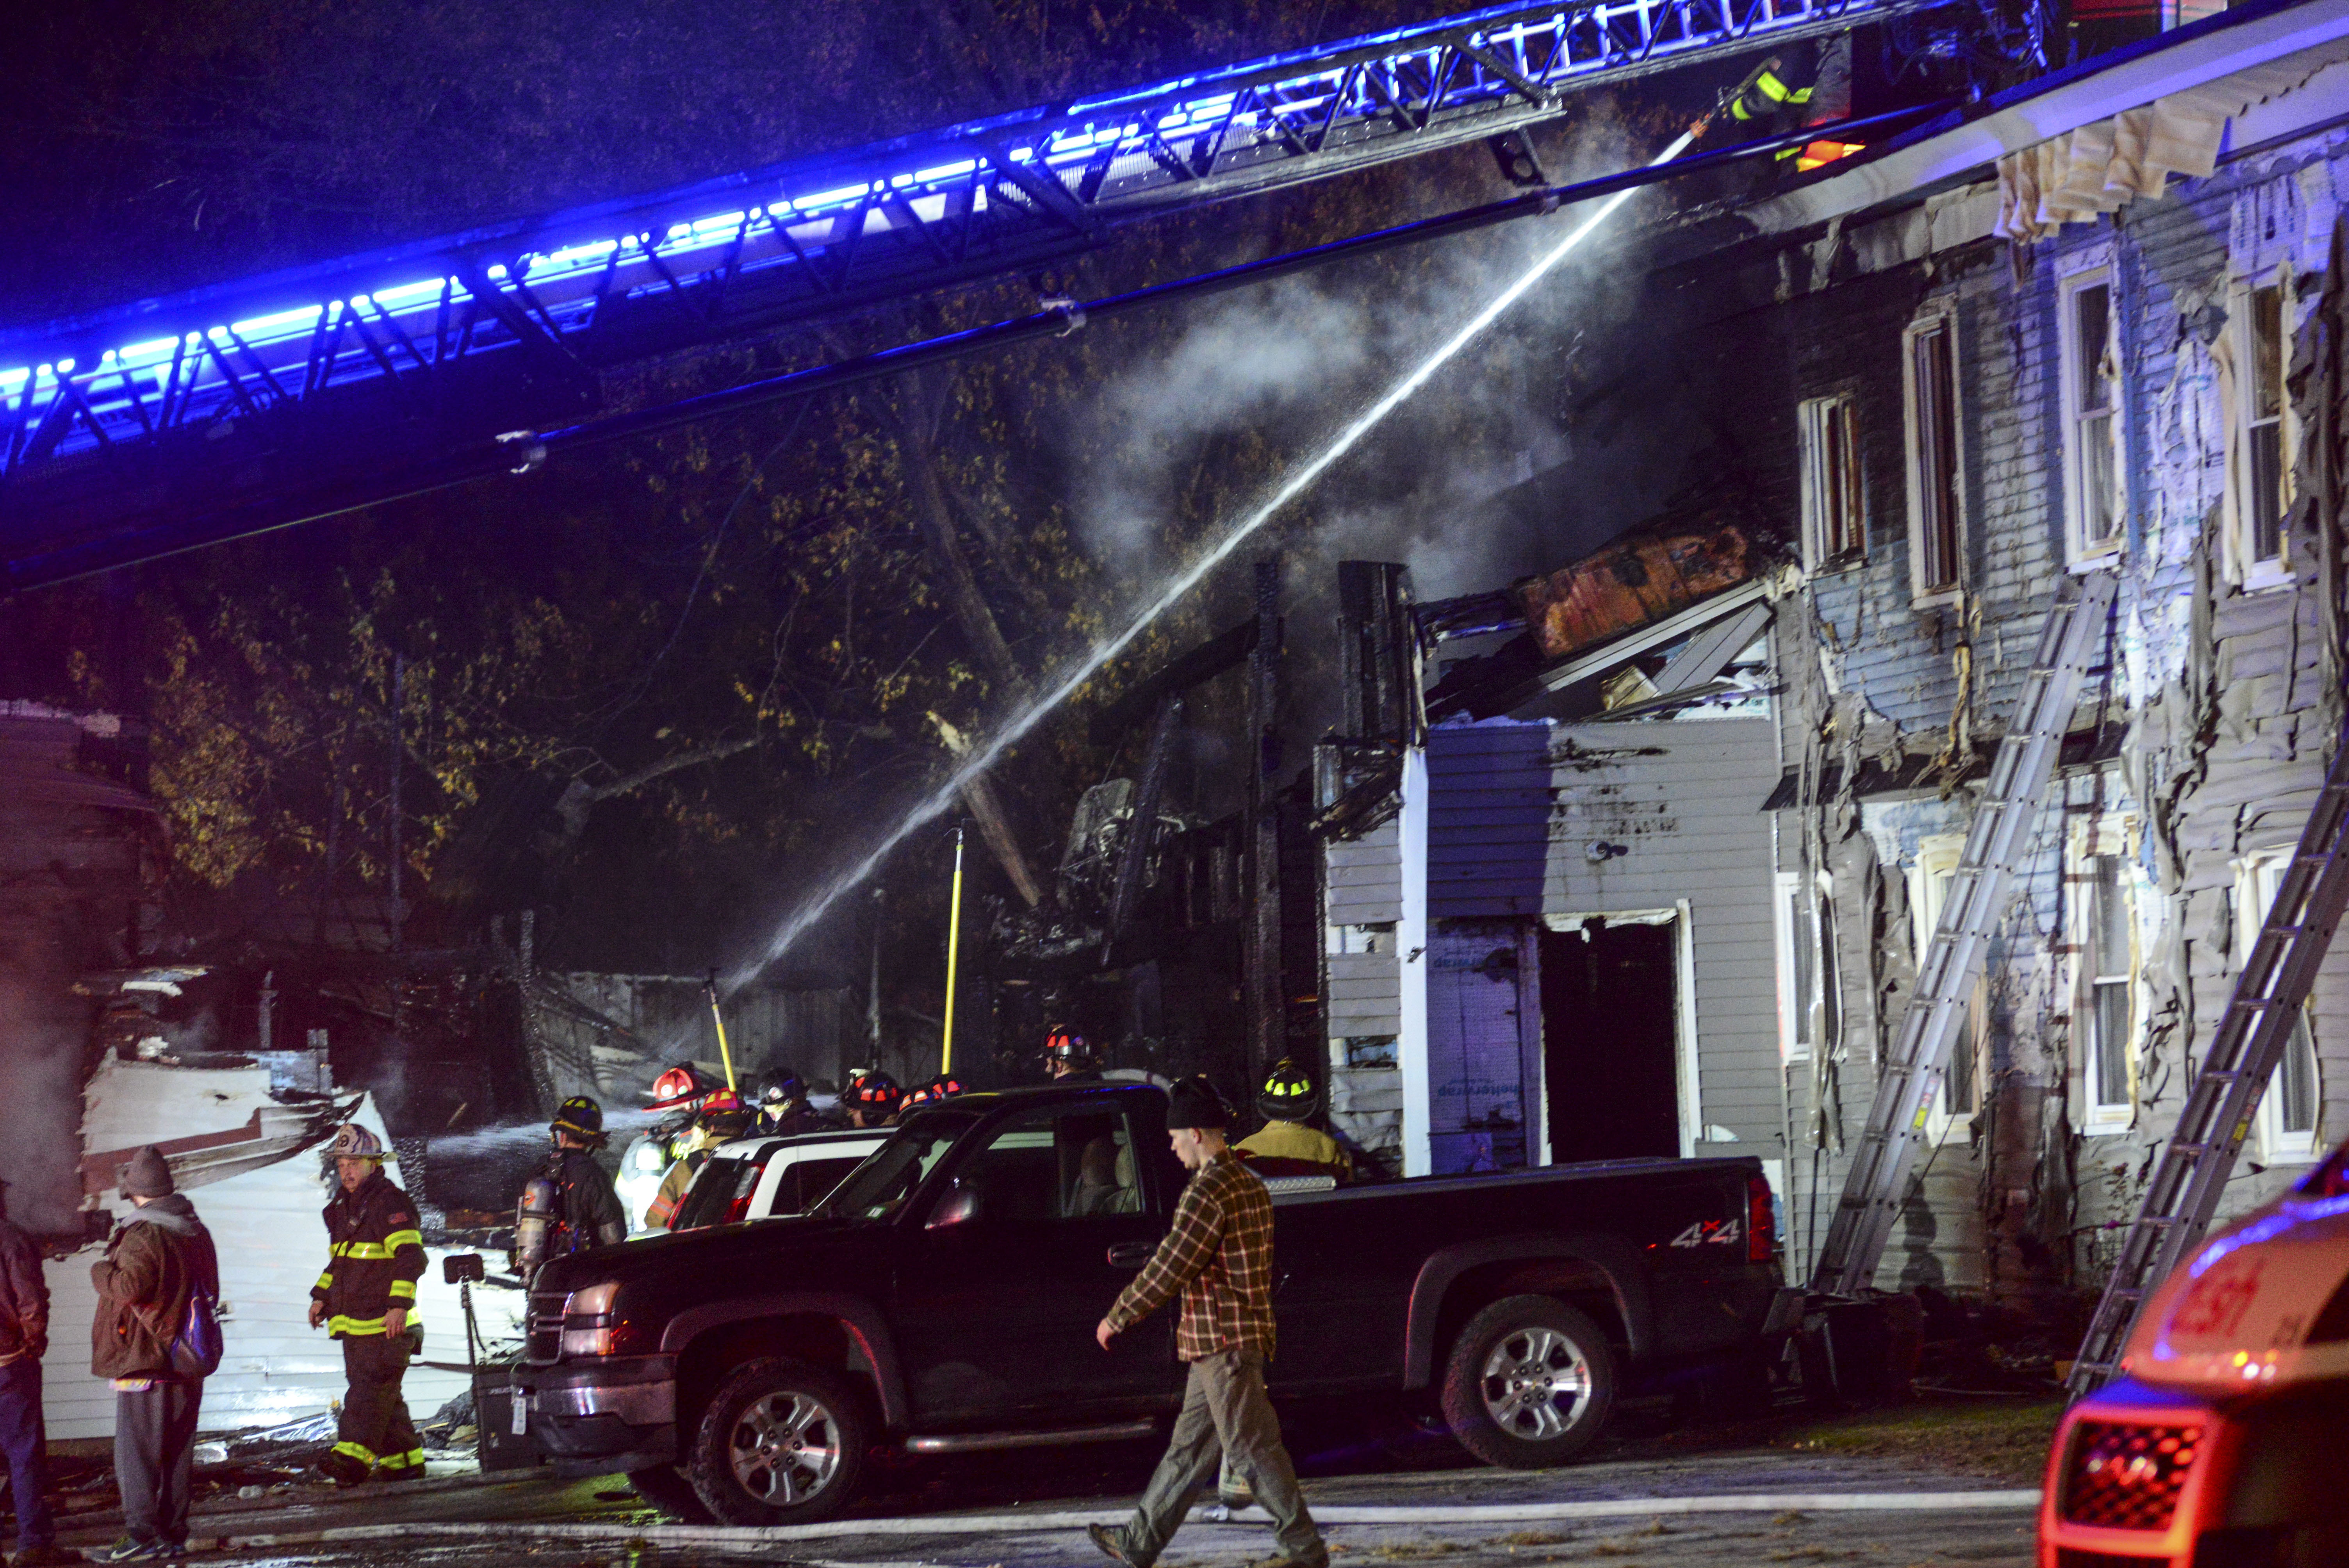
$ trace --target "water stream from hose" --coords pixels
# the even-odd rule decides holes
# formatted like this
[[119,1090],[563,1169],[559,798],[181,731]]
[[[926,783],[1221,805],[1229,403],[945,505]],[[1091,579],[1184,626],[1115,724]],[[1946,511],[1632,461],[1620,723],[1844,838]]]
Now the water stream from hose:
[[[947,811],[957,794],[1065,701],[1347,454],[1594,232],[1635,193],[1637,188],[1617,192],[1531,264],[1379,397],[1320,451],[1298,468],[1255,510],[1235,522],[1211,547],[1172,578],[1112,635],[1100,642],[1056,681],[971,751],[936,789],[913,806],[864,855],[802,902],[779,926],[760,954],[727,975],[724,987],[729,995],[748,984],[789,949],[843,894],[864,881],[910,836]],[[1699,132],[1692,129],[1651,161],[1651,167],[1673,160],[1692,144]]]

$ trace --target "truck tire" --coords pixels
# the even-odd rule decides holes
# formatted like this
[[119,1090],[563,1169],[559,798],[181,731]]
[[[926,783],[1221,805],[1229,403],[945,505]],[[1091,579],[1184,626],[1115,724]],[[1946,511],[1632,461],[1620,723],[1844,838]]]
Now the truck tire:
[[792,1360],[769,1357],[737,1367],[719,1387],[697,1426],[683,1470],[699,1501],[722,1523],[745,1527],[808,1522],[829,1518],[845,1505],[856,1489],[873,1429],[864,1398],[845,1378]]
[[1441,1393],[1442,1409],[1453,1435],[1471,1454],[1489,1464],[1508,1469],[1535,1469],[1568,1462],[1593,1442],[1611,1409],[1616,1380],[1612,1352],[1602,1332],[1588,1315],[1549,1296],[1522,1294],[1495,1302],[1474,1315],[1456,1338],[1446,1364]]
[[713,1522],[713,1517],[697,1494],[688,1480],[674,1465],[662,1465],[629,1472],[628,1479],[633,1489],[645,1502],[667,1513],[679,1522],[699,1524]]

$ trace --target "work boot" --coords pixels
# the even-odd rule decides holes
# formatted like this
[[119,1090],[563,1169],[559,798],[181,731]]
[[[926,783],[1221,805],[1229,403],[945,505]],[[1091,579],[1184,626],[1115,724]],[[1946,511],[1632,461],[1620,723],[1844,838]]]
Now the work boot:
[[60,1565],[80,1563],[88,1560],[82,1553],[59,1547],[51,1542],[23,1548],[9,1560],[9,1568],[57,1568]]
[[394,1483],[420,1481],[428,1478],[425,1468],[421,1462],[396,1467],[381,1467],[375,1471],[373,1479],[377,1483]]
[[368,1480],[369,1471],[367,1467],[346,1456],[330,1454],[327,1458],[316,1463],[305,1472],[305,1479],[315,1484],[332,1484],[341,1490],[361,1485]]
[[1330,1560],[1325,1550],[1311,1556],[1299,1557],[1278,1554],[1251,1563],[1248,1568],[1330,1568]]
[[1124,1546],[1122,1530],[1099,1524],[1092,1524],[1087,1527],[1088,1534],[1092,1542],[1105,1556],[1130,1568],[1148,1568],[1147,1564],[1139,1563],[1128,1553]]

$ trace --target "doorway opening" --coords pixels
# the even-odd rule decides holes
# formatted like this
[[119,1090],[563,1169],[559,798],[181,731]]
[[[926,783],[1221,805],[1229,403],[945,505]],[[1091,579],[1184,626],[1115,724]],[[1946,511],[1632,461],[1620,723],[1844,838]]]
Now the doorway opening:
[[1551,1158],[1556,1162],[1677,1156],[1682,1153],[1678,1028],[1680,975],[1678,919],[1619,923],[1591,916],[1577,929],[1539,932],[1539,956],[1544,1082]]

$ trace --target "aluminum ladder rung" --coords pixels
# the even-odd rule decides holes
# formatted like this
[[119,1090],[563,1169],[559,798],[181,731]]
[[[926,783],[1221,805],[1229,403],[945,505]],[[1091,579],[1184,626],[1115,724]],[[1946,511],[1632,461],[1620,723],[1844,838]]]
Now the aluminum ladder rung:
[[2117,586],[2112,572],[2088,573],[2058,587],[1961,851],[1958,872],[1919,967],[1889,1058],[1884,1064],[1861,1139],[1814,1267],[1812,1289],[1848,1295],[1871,1283],[1906,1191],[1932,1095],[1940,1085],[1954,1026],[2004,909],[2017,867],[2028,854],[2033,821],[2052,779],[2095,645],[2106,629]]
[[[2069,1387],[2075,1398],[2091,1391],[2116,1367],[2148,1295],[2199,1242],[2218,1209],[2244,1131],[2289,1039],[2288,1016],[2305,1004],[2316,972],[2349,901],[2349,724],[2335,739],[2325,782],[2292,857],[2289,872],[2247,960],[2238,972],[2206,1063],[2190,1086],[2178,1120],[2074,1363]],[[2137,1240],[2158,1233],[2158,1248],[2139,1249]]]

